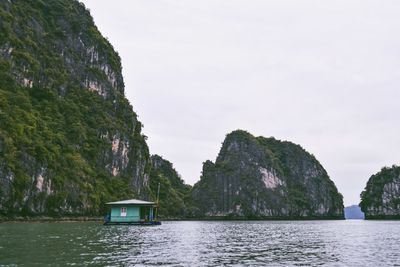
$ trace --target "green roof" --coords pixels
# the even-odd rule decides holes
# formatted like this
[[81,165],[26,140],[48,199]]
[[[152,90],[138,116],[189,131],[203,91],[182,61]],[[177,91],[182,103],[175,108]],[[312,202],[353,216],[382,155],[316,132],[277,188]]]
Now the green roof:
[[124,205],[128,204],[139,205],[155,205],[155,203],[154,202],[150,202],[136,199],[128,199],[130,200],[125,200],[113,202],[109,202],[105,204],[110,205],[117,205],[119,204]]

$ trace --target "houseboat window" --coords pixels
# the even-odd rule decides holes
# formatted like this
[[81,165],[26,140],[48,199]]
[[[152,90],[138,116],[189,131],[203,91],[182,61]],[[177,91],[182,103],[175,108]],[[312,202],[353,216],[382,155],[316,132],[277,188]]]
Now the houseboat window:
[[121,217],[126,217],[127,216],[127,212],[126,207],[121,207]]

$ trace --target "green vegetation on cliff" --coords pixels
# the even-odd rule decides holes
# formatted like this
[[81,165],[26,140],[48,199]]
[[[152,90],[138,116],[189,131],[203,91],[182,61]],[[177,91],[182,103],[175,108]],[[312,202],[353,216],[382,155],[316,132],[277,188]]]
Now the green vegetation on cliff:
[[[157,155],[152,155],[151,160],[152,166],[150,174],[150,187],[152,192],[156,194],[158,189],[158,184],[160,184],[160,190],[159,201],[160,207],[159,214],[161,218],[181,218],[188,215],[188,210],[187,206],[189,194],[191,189],[191,186],[185,184],[181,177],[173,167],[172,163]],[[156,199],[156,195],[153,194],[153,199]]]
[[383,167],[380,172],[371,176],[368,181],[365,190],[361,194],[361,201],[360,206],[365,215],[365,219],[400,219],[400,166]]
[[142,133],[142,126],[124,94],[124,87],[120,59],[110,43],[101,35],[84,5],[75,0],[0,0],[0,216],[35,215],[65,216],[72,215],[104,215],[106,202],[120,199],[135,198],[155,201],[158,183],[161,183],[160,198],[160,213],[164,218],[218,216],[266,217],[337,218],[343,217],[342,197],[318,161],[298,145],[269,138],[255,137],[244,131],[235,131],[227,136],[215,164],[208,160],[204,165],[201,180],[192,188],[185,184],[169,162],[156,155],[150,158],[146,138]]
[[145,138],[141,133],[142,126],[124,95],[124,86],[121,70],[120,58],[111,45],[98,31],[89,13],[81,3],[71,0],[40,0],[8,1],[0,0],[0,213],[8,215],[28,215],[41,214],[60,215],[101,214],[106,201],[135,197],[148,198],[148,178],[150,167],[150,160]]
[[247,132],[239,130],[227,135],[215,163],[208,161],[204,163],[202,176],[199,182],[194,185],[192,193],[194,207],[193,212],[194,216],[263,218],[343,218],[343,202],[342,197],[324,169],[315,158],[298,145],[285,141],[280,141],[273,138],[255,137]]

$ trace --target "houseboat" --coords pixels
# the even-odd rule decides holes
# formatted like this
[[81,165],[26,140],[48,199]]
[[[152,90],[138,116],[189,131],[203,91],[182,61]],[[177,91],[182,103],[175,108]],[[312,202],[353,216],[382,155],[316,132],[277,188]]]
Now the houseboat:
[[157,220],[157,205],[155,202],[151,202],[140,200],[132,199],[106,203],[110,208],[110,214],[105,217],[104,225],[121,224],[144,225],[159,225],[162,223]]

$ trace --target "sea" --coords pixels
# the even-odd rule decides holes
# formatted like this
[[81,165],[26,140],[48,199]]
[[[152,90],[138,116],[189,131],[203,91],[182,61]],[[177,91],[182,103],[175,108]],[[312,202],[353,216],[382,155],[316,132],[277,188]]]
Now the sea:
[[48,222],[0,223],[0,266],[375,266],[400,266],[400,221],[333,220],[331,221],[168,221],[159,226],[133,226],[121,225],[105,226],[96,222]]

